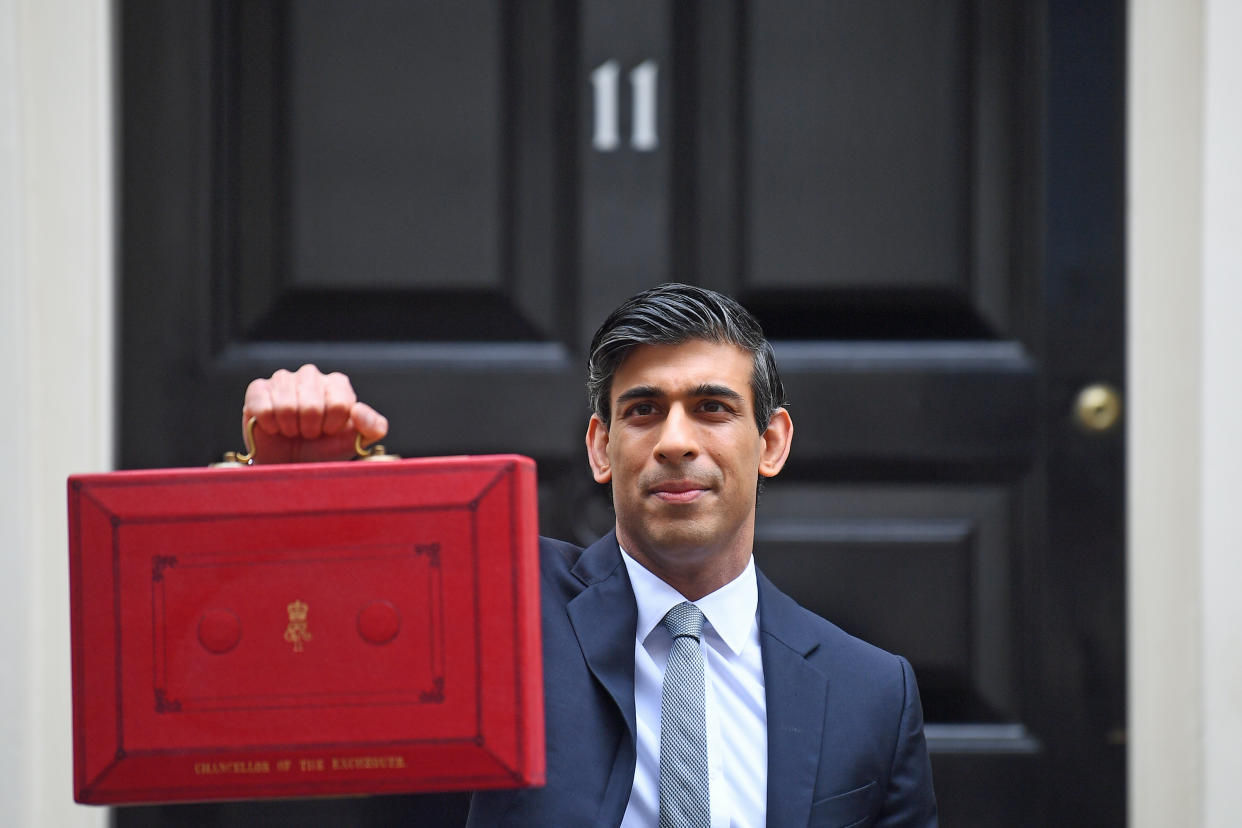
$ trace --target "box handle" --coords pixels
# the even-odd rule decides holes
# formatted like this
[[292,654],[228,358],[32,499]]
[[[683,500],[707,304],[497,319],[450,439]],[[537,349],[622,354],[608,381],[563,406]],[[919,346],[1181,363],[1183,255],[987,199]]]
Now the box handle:
[[[252,417],[247,421],[245,433],[246,453],[228,451],[224,453],[222,461],[210,464],[210,468],[232,468],[248,466],[255,464],[255,452],[254,429],[257,422],[257,417]],[[357,433],[354,446],[357,459],[372,461],[384,461],[400,459],[399,455],[388,454],[383,444],[375,444],[369,447],[364,446],[362,433]]]

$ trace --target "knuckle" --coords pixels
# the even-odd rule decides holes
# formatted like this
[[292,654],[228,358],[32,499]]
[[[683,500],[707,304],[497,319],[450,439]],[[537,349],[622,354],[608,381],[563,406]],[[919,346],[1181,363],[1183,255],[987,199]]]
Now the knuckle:
[[329,386],[340,393],[353,394],[352,384],[348,376],[340,372],[334,372],[326,377],[329,382]]

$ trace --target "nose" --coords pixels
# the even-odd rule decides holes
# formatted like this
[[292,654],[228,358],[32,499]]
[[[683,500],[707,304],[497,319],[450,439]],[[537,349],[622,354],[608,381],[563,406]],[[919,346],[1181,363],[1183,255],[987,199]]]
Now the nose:
[[694,458],[698,454],[697,440],[692,419],[681,405],[674,405],[664,420],[654,450],[656,458],[663,461],[676,462]]

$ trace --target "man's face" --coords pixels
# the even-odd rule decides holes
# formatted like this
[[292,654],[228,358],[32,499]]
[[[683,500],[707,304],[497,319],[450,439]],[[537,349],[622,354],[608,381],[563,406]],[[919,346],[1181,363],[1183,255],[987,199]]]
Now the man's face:
[[753,356],[735,345],[694,340],[678,345],[646,345],[634,347],[613,377],[610,393],[612,420],[608,425],[593,416],[586,439],[596,481],[612,484],[619,542],[630,553],[661,577],[698,567],[737,569],[744,566],[752,548],[758,475],[776,475],[787,456],[792,427],[783,408],[763,435],[756,431],[751,384]]

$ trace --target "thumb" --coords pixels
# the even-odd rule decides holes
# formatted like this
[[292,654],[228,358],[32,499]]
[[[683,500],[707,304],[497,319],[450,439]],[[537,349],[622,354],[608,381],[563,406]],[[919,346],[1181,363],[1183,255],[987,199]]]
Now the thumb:
[[371,443],[383,438],[388,433],[388,423],[387,419],[366,403],[358,402],[351,408],[350,419],[355,430],[362,435],[364,443]]

